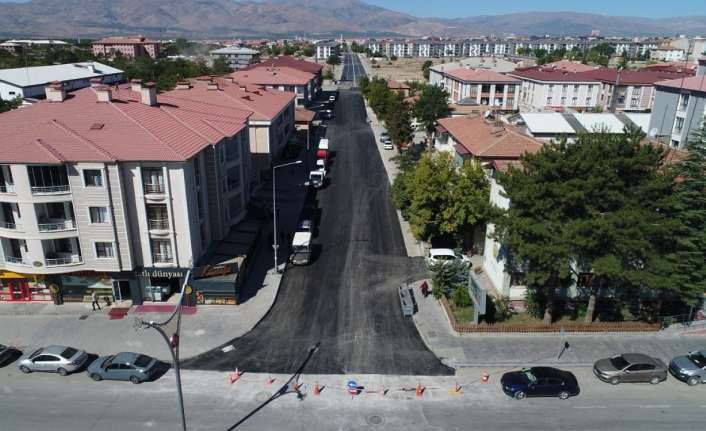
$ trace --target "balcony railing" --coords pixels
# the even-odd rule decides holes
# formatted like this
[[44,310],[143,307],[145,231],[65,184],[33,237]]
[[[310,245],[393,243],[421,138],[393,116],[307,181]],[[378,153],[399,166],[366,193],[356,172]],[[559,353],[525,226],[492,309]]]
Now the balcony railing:
[[64,220],[60,221],[46,223],[39,223],[38,228],[40,232],[47,232],[68,230],[72,230],[76,229],[75,224],[73,220]]
[[153,262],[156,263],[172,263],[174,260],[172,255],[170,254],[157,253],[153,253]]
[[19,229],[21,225],[11,222],[6,222],[2,221],[1,223],[0,221],[0,228],[14,230]]
[[167,219],[148,219],[148,226],[150,230],[168,230],[169,228],[169,220]]
[[22,257],[5,256],[5,261],[8,263],[22,265],[26,265]]
[[32,186],[31,189],[32,194],[52,194],[65,193],[70,191],[70,187],[67,183],[67,185],[45,186],[38,187]]
[[0,185],[0,193],[14,193],[14,185],[10,184],[6,184],[4,185]]
[[73,256],[58,258],[45,258],[45,266],[48,267],[67,265],[81,263],[83,263],[82,256],[75,255]]
[[145,183],[144,186],[144,192],[147,194],[161,194],[165,193],[165,189],[166,189],[164,184],[158,184],[160,183],[155,184]]

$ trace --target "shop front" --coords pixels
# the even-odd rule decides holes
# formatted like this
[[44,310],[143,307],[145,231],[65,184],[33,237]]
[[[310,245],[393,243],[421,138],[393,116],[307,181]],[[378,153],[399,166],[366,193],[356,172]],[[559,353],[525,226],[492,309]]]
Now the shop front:
[[42,275],[36,275],[16,273],[7,271],[0,271],[0,301],[24,302],[31,301],[52,301],[52,295],[49,284]]
[[115,296],[112,276],[106,273],[87,271],[79,272],[61,275],[57,277],[57,282],[60,287],[61,297],[64,302],[92,302],[92,293],[96,293],[100,302],[111,303],[115,302]]
[[165,302],[174,294],[179,293],[184,280],[188,272],[188,269],[172,268],[165,269],[161,268],[144,268],[135,272],[135,275],[139,282],[141,292],[141,301]]

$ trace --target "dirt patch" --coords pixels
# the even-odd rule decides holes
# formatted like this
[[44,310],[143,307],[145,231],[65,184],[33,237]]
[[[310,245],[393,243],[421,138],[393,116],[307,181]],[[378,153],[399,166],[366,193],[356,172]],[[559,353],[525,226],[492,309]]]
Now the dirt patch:
[[361,56],[361,61],[365,62],[368,70],[372,76],[388,79],[393,79],[401,82],[406,81],[424,81],[421,68],[425,61],[430,60],[435,64],[440,64],[445,60],[439,59],[415,58],[400,58],[394,61],[384,60],[376,60],[376,64],[371,64],[371,59]]

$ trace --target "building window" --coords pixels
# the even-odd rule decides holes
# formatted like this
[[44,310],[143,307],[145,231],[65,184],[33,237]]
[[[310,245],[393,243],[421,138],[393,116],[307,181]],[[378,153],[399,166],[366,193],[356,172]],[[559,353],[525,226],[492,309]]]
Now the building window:
[[684,118],[680,117],[675,117],[674,133],[680,134],[682,131],[684,123]]
[[547,105],[551,105],[552,103],[552,97],[547,97],[546,103]]
[[108,212],[108,207],[89,207],[89,211],[90,221],[93,224],[105,224],[109,223]]
[[103,185],[102,170],[95,170],[91,169],[89,170],[83,170],[84,181],[85,187],[102,187]]
[[115,257],[114,250],[112,242],[95,242],[96,257],[98,258],[107,259]]
[[561,97],[561,101],[560,102],[562,106],[565,106],[566,104],[566,97]]
[[634,87],[632,93],[633,96],[639,96],[640,94],[640,87]]
[[167,239],[152,239],[151,244],[152,258],[154,263],[169,263],[173,262],[172,250],[171,245],[171,241]]
[[689,94],[683,94],[681,95],[680,96],[679,105],[679,109],[680,111],[684,111],[687,109],[690,97]]
[[201,179],[200,172],[200,159],[197,157],[194,161],[194,172],[195,182],[196,186],[200,186]]
[[571,102],[571,106],[577,106],[578,102],[577,97],[573,97]]
[[635,97],[631,98],[630,106],[634,108],[637,108],[639,105],[639,99],[638,97]]
[[589,106],[591,103],[591,98],[589,97],[587,97],[585,101],[585,106]]

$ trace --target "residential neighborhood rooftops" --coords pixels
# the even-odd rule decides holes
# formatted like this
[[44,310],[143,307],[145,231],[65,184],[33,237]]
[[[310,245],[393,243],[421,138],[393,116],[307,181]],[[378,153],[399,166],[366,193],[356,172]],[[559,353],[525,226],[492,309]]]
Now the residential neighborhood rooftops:
[[472,68],[463,67],[449,70],[444,72],[446,75],[465,82],[494,82],[517,83],[521,82],[519,79],[486,69],[474,69]]
[[264,67],[288,67],[313,74],[317,74],[321,72],[323,68],[323,65],[304,60],[301,60],[291,56],[281,56],[279,57],[265,60],[258,64],[253,65],[249,69]]
[[[246,126],[250,112],[160,95],[156,96],[156,104],[152,106],[142,102],[143,94],[131,90],[129,85],[123,85],[116,89],[104,86],[79,90],[66,96],[65,100],[60,102],[42,101],[32,106],[0,114],[0,162],[10,163],[114,162],[119,161],[184,161],[227,136],[233,136]],[[112,101],[99,101],[97,93],[102,91],[111,93]]]
[[656,85],[658,86],[674,88],[681,88],[687,90],[706,92],[706,76],[690,76],[692,77],[687,77],[663,81],[657,82]]
[[514,70],[518,67],[517,63],[499,57],[479,56],[466,58],[457,62],[449,63],[445,63],[434,65],[430,69],[440,72],[444,72],[462,67],[467,67],[485,69],[494,71],[500,73],[510,72]]
[[438,123],[461,145],[467,150],[468,154],[484,159],[516,159],[526,152],[536,152],[541,148],[542,144],[516,130],[511,126],[485,119],[481,116],[465,116],[440,119]]
[[306,72],[290,67],[282,66],[264,67],[260,66],[236,71],[229,75],[238,82],[261,85],[305,85],[314,78],[312,73]]
[[123,73],[122,70],[96,62],[81,62],[56,65],[8,69],[0,69],[0,81],[12,84],[19,87],[28,87],[47,84],[54,81],[70,81],[80,79],[87,79],[106,75],[119,74]]
[[565,71],[572,72],[583,72],[593,70],[597,67],[584,64],[580,62],[563,59],[557,61],[544,64],[542,67],[552,69]]
[[594,78],[577,72],[571,72],[564,70],[552,68],[538,67],[531,67],[529,68],[521,68],[509,73],[512,76],[536,81],[547,82],[585,82],[589,83],[598,81]]
[[[624,70],[620,71],[619,81],[621,85],[650,85],[662,80],[678,78],[685,76],[692,76],[694,73],[693,69],[684,69],[680,72],[672,71],[641,69],[643,70]],[[577,74],[593,78],[599,81],[609,83],[615,83],[618,79],[618,70],[610,68],[603,68]]]

